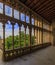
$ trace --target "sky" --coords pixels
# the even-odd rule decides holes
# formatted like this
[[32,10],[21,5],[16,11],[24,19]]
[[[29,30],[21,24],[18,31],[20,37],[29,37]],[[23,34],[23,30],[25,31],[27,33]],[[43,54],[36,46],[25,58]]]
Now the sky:
[[0,13],[3,13],[3,5],[4,4],[0,3]]
[[[5,38],[6,38],[11,35],[12,35],[12,26],[10,22],[11,21],[6,21],[10,24],[6,24],[5,31]],[[12,17],[12,8],[8,7],[10,6],[5,5],[5,15]],[[17,23],[16,24],[14,27],[14,35],[19,35],[19,27]],[[14,17],[15,19],[19,19],[19,11],[18,11],[14,9]],[[0,23],[0,37],[3,38],[3,32],[2,23]],[[3,5],[4,4],[0,3],[0,14],[3,14]],[[25,16],[22,12],[21,15],[21,21],[25,21]],[[29,16],[26,15],[26,22],[29,23]],[[29,34],[29,29],[27,27],[26,33]],[[22,26],[21,29],[21,31],[24,31],[24,26]],[[32,19],[32,24],[34,24],[34,19]]]

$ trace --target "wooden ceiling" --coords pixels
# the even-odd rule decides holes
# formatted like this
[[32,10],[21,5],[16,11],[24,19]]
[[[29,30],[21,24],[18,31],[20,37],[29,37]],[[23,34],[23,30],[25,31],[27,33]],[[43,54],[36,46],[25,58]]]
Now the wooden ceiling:
[[50,22],[52,22],[52,21],[55,17],[55,0],[19,0],[26,5],[28,7],[37,13]]

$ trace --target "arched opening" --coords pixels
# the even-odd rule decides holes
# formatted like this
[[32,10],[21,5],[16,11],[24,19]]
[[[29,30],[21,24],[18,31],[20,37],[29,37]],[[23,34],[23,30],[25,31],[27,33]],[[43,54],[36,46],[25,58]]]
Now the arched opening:
[[26,47],[30,46],[30,37],[29,32],[29,28],[27,26],[26,31]]
[[21,28],[21,47],[25,47],[25,32],[24,25],[22,25]]
[[14,26],[14,48],[19,48],[20,46],[20,42],[19,31],[19,25],[16,23]]
[[12,48],[12,26],[10,21],[8,21],[5,25],[5,50],[11,50]]

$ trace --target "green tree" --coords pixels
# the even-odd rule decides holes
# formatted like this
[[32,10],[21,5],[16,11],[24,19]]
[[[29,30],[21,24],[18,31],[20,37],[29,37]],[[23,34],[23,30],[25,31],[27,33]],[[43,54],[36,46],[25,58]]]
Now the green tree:
[[[26,38],[25,37],[25,33],[23,32],[21,32],[21,47],[24,47],[25,41],[26,40],[26,46],[28,46],[30,42],[28,41],[30,41],[30,37],[29,34],[26,34]],[[10,36],[6,38],[5,41],[5,48],[7,49],[11,49],[12,47],[12,36]],[[14,48],[18,48],[20,45],[20,35],[16,35],[15,37],[14,35]],[[32,41],[31,42],[32,45],[34,45],[35,41],[35,37],[33,35],[31,38]]]
[[6,38],[5,41],[5,48],[8,49],[12,48],[12,36],[10,36]]
[[31,39],[31,44],[34,45],[35,41],[35,36],[32,36]]

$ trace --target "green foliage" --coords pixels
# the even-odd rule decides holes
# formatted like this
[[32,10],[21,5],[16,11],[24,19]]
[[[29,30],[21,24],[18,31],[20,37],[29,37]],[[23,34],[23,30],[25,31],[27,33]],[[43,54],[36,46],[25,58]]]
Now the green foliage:
[[20,45],[19,42],[20,44],[19,37],[18,35],[17,35],[15,36],[14,37],[14,48],[16,48],[20,46]]
[[10,36],[6,38],[5,41],[5,48],[9,49],[12,48],[12,36]]
[[25,41],[25,36],[24,32],[21,32],[21,47],[24,47]]
[[30,38],[29,34],[26,34],[26,46],[28,46],[30,42]]
[[[25,37],[25,33],[23,32],[21,32],[21,47],[24,47],[25,43],[25,39],[26,41],[26,46],[28,46],[30,42],[30,37],[29,34],[26,34],[26,39]],[[12,49],[12,36],[10,36],[6,38],[5,41],[5,49]],[[14,48],[16,48],[20,47],[20,35],[16,35],[15,37],[14,35]],[[31,44],[34,45],[35,41],[35,37],[33,35],[31,38],[32,39]]]

